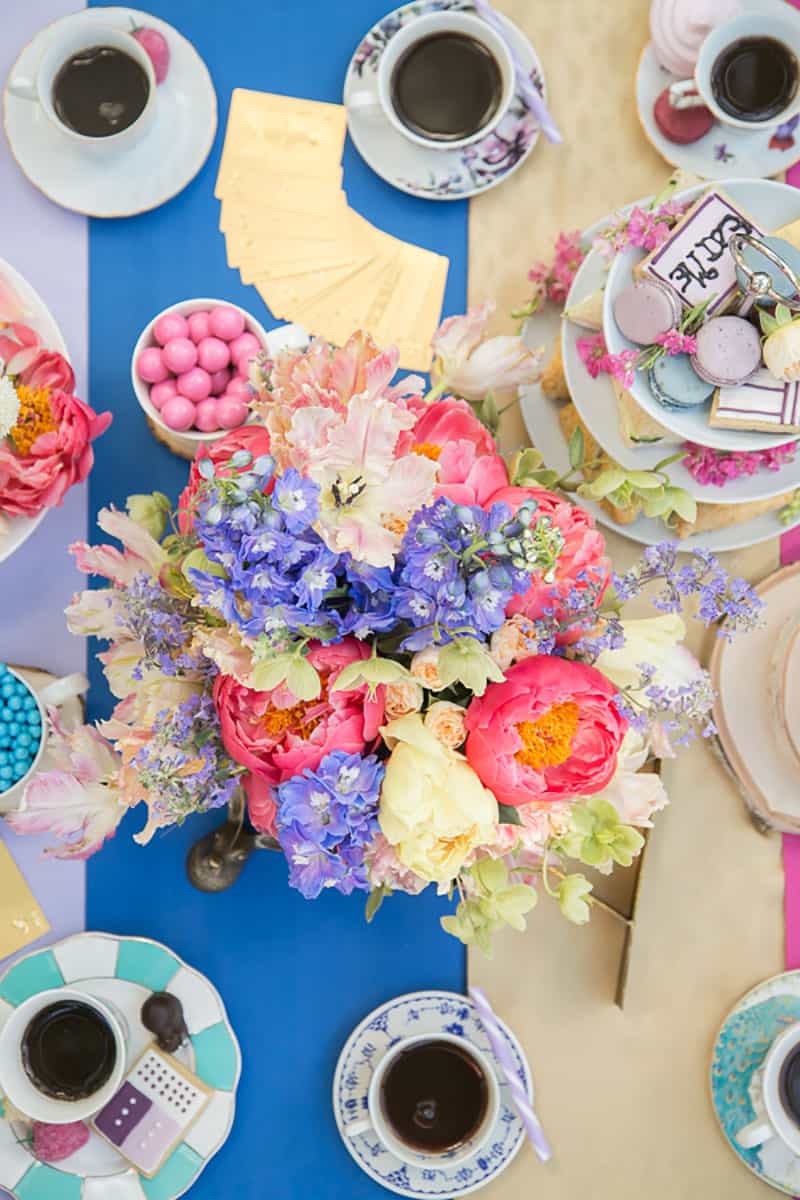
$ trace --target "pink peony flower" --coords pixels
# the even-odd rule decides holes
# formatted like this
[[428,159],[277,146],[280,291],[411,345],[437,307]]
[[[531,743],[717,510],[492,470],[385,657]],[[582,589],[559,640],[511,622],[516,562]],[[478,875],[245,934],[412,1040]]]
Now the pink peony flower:
[[507,467],[497,452],[495,441],[483,424],[479,421],[466,401],[452,397],[446,397],[431,404],[414,406],[420,414],[413,428],[403,433],[398,440],[397,454],[413,452],[429,458],[439,463],[434,496],[445,496],[455,503],[483,505],[489,494],[508,484]]
[[598,671],[589,665],[552,656],[539,656],[524,660],[508,670],[504,683],[491,683],[482,697],[474,697],[467,711],[466,756],[474,770],[501,803],[513,806],[557,801],[600,792],[615,774],[617,756],[627,725],[614,704],[615,686]]
[[248,794],[258,797],[250,816],[257,828],[266,828],[264,792],[260,784],[275,785],[308,768],[315,768],[326,754],[335,749],[357,754],[375,739],[384,717],[383,688],[378,688],[374,699],[370,699],[365,685],[346,691],[328,691],[327,682],[352,661],[369,657],[370,648],[353,638],[334,645],[312,644],[307,660],[318,670],[322,679],[322,694],[313,701],[298,702],[284,684],[268,692],[257,691],[243,686],[230,676],[219,675],[214,686],[214,700],[220,720],[224,745],[231,757],[259,778],[248,784]]
[[58,352],[45,350],[39,352],[30,364],[20,374],[17,380],[17,384],[34,389],[48,389],[52,391],[59,390],[66,393],[73,393],[75,383],[74,372],[65,358]]
[[[564,536],[564,544],[558,559],[553,582],[547,584],[541,575],[533,576],[529,590],[523,595],[513,596],[506,609],[508,617],[520,612],[533,621],[546,615],[561,626],[556,640],[562,644],[576,640],[594,621],[593,613],[605,591],[611,575],[611,562],[607,555],[603,535],[596,529],[593,517],[583,509],[555,494],[540,488],[511,486],[503,489],[491,496],[484,506],[487,510],[492,504],[501,502],[509,505],[514,513],[527,498],[537,501],[536,517],[547,517]],[[588,611],[576,612],[572,602],[577,595],[585,601]]]
[[9,375],[16,376],[31,364],[38,355],[41,343],[39,335],[30,327],[18,321],[7,322],[0,320],[0,359],[4,362],[5,370]]
[[27,394],[19,388],[21,401],[20,416],[17,427],[27,437],[29,428],[34,429],[35,439],[21,451],[19,443],[14,450],[8,442],[0,443],[0,509],[10,516],[34,516],[43,508],[61,505],[69,488],[85,479],[95,462],[91,442],[108,428],[112,420],[111,413],[98,414],[89,406],[75,396],[62,390],[34,390]]
[[207,458],[212,461],[217,475],[225,475],[231,472],[225,467],[237,450],[248,450],[254,458],[270,453],[270,435],[266,429],[258,425],[245,425],[228,433],[210,445],[201,447],[191,465],[188,484],[180,496],[178,507],[178,516],[180,531],[185,534],[191,531],[193,502],[201,482],[198,466],[201,460]]

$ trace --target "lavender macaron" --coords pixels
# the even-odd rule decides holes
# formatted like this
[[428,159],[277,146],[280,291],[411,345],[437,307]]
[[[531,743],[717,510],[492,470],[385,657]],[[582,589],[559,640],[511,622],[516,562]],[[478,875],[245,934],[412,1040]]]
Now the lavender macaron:
[[644,346],[653,344],[657,337],[676,327],[681,317],[682,311],[679,300],[662,282],[644,277],[623,289],[615,298],[613,309],[615,321],[622,335],[635,344]]
[[735,386],[744,382],[758,369],[762,361],[760,336],[755,327],[745,318],[731,315],[712,318],[699,329],[696,335],[696,349],[691,359],[693,368],[701,378],[718,387]]

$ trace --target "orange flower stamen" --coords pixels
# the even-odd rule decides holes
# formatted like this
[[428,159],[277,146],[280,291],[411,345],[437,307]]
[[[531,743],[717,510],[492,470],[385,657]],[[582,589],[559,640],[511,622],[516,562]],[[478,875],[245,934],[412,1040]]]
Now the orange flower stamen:
[[441,455],[443,447],[433,443],[425,442],[420,443],[415,443],[412,447],[412,452],[418,455],[426,457],[434,461],[438,461]]
[[538,770],[560,765],[570,757],[574,737],[578,726],[579,708],[575,702],[569,701],[553,705],[536,721],[523,721],[515,725],[523,746],[515,754],[515,759],[524,765]]
[[309,710],[316,708],[319,704],[319,698],[310,702],[299,702],[290,708],[283,709],[275,708],[269,708],[265,713],[262,719],[262,723],[269,736],[278,739],[290,731],[304,740],[308,739],[323,718],[322,714],[314,716],[309,716]]
[[20,404],[19,414],[17,423],[9,433],[16,451],[21,457],[29,454],[37,439],[43,434],[55,431],[58,427],[52,411],[49,388],[30,388],[23,385],[16,388]]

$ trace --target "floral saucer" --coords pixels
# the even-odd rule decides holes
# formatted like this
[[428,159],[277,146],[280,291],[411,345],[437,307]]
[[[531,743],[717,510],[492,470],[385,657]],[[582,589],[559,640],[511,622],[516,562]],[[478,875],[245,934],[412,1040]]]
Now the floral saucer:
[[711,1066],[711,1094],[715,1112],[724,1136],[740,1160],[763,1181],[779,1191],[792,1196],[800,1195],[800,1157],[794,1155],[777,1137],[754,1149],[744,1150],[733,1139],[737,1131],[765,1113],[759,1087],[763,1060],[773,1040],[788,1025],[800,1020],[800,971],[794,970],[777,975],[756,986],[742,998],[727,1017],[715,1041]]
[[[436,200],[466,199],[498,185],[525,161],[539,138],[540,128],[517,91],[508,113],[498,127],[484,139],[461,149],[428,149],[414,143],[395,130],[379,107],[348,108],[348,126],[351,138],[362,157],[375,172],[394,187],[415,196]],[[414,0],[382,18],[366,35],[358,47],[348,67],[344,89],[344,106],[355,93],[377,88],[377,72],[381,57],[392,36],[418,18],[430,12],[475,10],[469,0]],[[531,43],[511,21],[503,17],[511,48],[529,73],[534,84],[544,98],[545,87],[541,64]]]
[[34,994],[71,983],[111,1003],[124,1017],[129,1031],[129,1067],[152,1039],[140,1020],[141,1005],[152,991],[168,990],[181,1000],[190,1037],[175,1056],[215,1092],[208,1106],[155,1176],[146,1180],[118,1154],[112,1146],[93,1131],[84,1147],[58,1164],[41,1164],[30,1152],[30,1123],[15,1119],[0,1120],[0,1196],[9,1195],[14,1200],[174,1200],[185,1193],[226,1140],[232,1126],[241,1064],[240,1050],[219,995],[206,978],[182,962],[172,951],[151,940],[84,932],[18,960],[0,976],[0,1027],[19,1004]]
[[[401,1038],[429,1032],[432,1036],[444,1032],[460,1036],[475,1044],[493,1061],[493,1053],[472,1002],[461,994],[443,991],[422,991],[395,998],[370,1012],[348,1038],[337,1062],[333,1084],[333,1106],[337,1126],[348,1151],[363,1170],[380,1185],[400,1195],[421,1200],[460,1197],[484,1187],[509,1165],[520,1149],[525,1138],[523,1126],[512,1105],[507,1084],[500,1083],[501,1106],[495,1133],[485,1148],[475,1159],[450,1168],[422,1168],[402,1163],[372,1132],[351,1138],[344,1132],[346,1127],[362,1117],[374,1066],[388,1047]],[[501,1027],[531,1099],[534,1094],[530,1069],[520,1044],[507,1027]]]
[[[48,120],[37,104],[4,91],[4,125],[12,154],[29,181],[57,205],[88,215],[107,218],[129,216],[158,207],[183,190],[201,169],[211,149],[217,126],[217,99],[208,70],[192,44],[167,23],[143,11],[120,7],[103,7],[101,16],[110,26],[128,31],[145,24],[163,34],[171,51],[168,76],[157,90],[156,123],[141,142],[120,154],[111,167],[105,157],[86,156]],[[62,21],[57,21],[41,30],[20,54],[9,76],[32,74],[46,44]],[[98,9],[88,8],[63,19],[73,23],[81,19],[97,21]]]
[[[652,44],[648,44],[641,55],[636,78],[636,101],[639,118],[647,138],[667,162],[703,179],[764,178],[779,175],[800,160],[800,117],[796,117],[781,126],[766,130],[748,131],[717,123],[699,140],[687,145],[680,145],[666,138],[655,123],[653,112],[655,101],[664,88],[677,81],[677,77],[665,70],[657,61]],[[786,8],[786,0],[741,0],[741,11],[784,14]]]
[[[0,258],[0,283],[7,282],[25,310],[24,322],[40,335],[42,348],[56,351],[68,359],[68,351],[58,324],[40,296],[29,282],[9,263]],[[0,511],[0,563],[11,556],[33,533],[46,515],[48,509],[43,509],[33,517],[4,517]]]

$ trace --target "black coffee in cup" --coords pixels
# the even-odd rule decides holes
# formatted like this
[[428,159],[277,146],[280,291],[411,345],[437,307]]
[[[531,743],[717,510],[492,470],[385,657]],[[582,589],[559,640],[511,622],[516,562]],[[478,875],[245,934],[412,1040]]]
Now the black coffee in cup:
[[29,1079],[40,1092],[53,1099],[75,1101],[89,1098],[107,1083],[116,1066],[117,1048],[114,1033],[103,1015],[91,1005],[74,999],[62,999],[44,1007],[33,1017],[26,1028],[21,1041],[22,1064]]
[[480,1127],[487,1112],[489,1093],[483,1069],[469,1051],[447,1041],[432,1039],[414,1044],[398,1055],[388,1068],[382,1082],[381,1103],[386,1121],[399,1141],[413,1149],[435,1154],[453,1150],[467,1141]]
[[503,81],[500,66],[487,46],[474,37],[459,32],[440,32],[420,39],[407,48],[398,60],[391,79],[391,98],[397,117],[413,132],[432,141],[455,141],[474,135],[495,116],[502,95]]
[[794,1047],[783,1063],[779,1079],[779,1092],[782,1105],[789,1116],[800,1126],[800,1045]]
[[731,116],[743,121],[762,122],[778,116],[793,101],[798,85],[798,62],[792,50],[782,42],[770,36],[749,36],[734,41],[721,52],[714,63],[711,73],[712,94],[719,107]]
[[117,134],[132,125],[143,112],[149,97],[150,83],[145,70],[135,58],[114,47],[98,45],[72,55],[60,68],[53,83],[52,98],[54,110],[65,126],[84,136],[101,138]]

